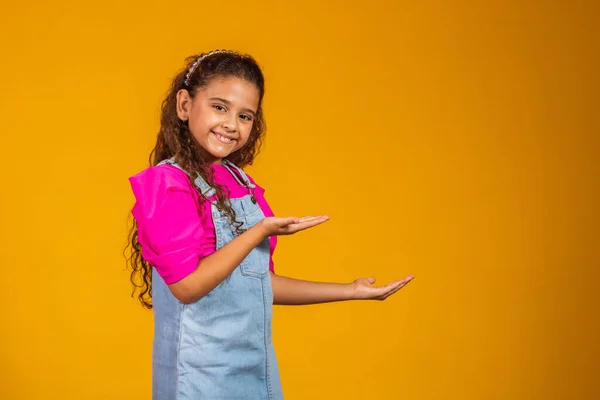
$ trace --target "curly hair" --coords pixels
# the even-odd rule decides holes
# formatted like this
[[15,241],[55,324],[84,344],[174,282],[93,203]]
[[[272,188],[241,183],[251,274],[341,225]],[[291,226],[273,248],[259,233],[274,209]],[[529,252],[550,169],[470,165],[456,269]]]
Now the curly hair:
[[[187,122],[179,119],[176,110],[178,92],[183,89],[188,91],[192,100],[199,90],[206,88],[216,79],[230,77],[237,77],[254,85],[259,90],[259,103],[249,138],[245,146],[224,158],[241,168],[251,164],[259,152],[266,130],[262,107],[262,102],[264,95],[264,77],[259,65],[251,56],[228,51],[216,51],[187,57],[185,67],[174,77],[171,86],[162,103],[160,125],[156,144],[150,155],[150,164],[154,166],[164,160],[172,158],[187,172],[192,185],[199,176],[216,190],[215,198],[217,207],[224,212],[237,234],[241,233],[241,223],[236,220],[236,214],[228,199],[229,193],[222,187],[214,182],[213,170],[208,162],[204,151],[194,138],[189,130]],[[137,223],[134,218],[130,231],[128,244],[125,250],[128,263],[131,269],[130,278],[133,285],[132,297],[137,291],[139,301],[148,309],[152,309],[152,266],[143,258],[139,241]],[[201,192],[197,191],[200,201],[206,201]]]

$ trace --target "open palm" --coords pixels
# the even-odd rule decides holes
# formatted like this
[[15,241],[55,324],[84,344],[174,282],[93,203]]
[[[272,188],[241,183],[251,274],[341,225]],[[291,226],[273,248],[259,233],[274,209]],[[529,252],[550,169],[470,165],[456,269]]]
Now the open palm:
[[305,217],[301,218],[293,217],[287,217],[283,218],[279,217],[268,217],[261,221],[261,223],[268,235],[288,235],[317,226],[329,220],[329,216],[320,216],[314,217]]
[[384,300],[398,291],[411,281],[415,276],[409,275],[403,279],[386,284],[386,285],[377,287],[373,285],[376,280],[374,277],[356,279],[352,284],[353,286],[353,299],[376,300]]

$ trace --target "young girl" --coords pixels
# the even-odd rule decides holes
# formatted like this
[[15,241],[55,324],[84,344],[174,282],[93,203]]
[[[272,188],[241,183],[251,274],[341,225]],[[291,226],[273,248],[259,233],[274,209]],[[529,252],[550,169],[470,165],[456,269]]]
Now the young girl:
[[265,126],[262,108],[265,84],[262,72],[252,57],[229,51],[214,51],[189,58],[188,66],[176,76],[162,107],[161,125],[153,155],[152,166],[129,179],[137,202],[132,211],[134,218],[131,240],[132,283],[141,290],[139,300],[154,311],[153,371],[153,398],[157,400],[184,399],[283,399],[277,362],[272,342],[271,320],[273,304],[299,305],[356,299],[385,299],[411,281],[412,275],[382,287],[374,287],[375,278],[360,278],[349,284],[310,282],[275,275],[272,258],[278,235],[290,235],[319,225],[328,220],[328,216],[279,218],[274,216],[265,199],[263,190],[241,168],[252,163],[264,136]]

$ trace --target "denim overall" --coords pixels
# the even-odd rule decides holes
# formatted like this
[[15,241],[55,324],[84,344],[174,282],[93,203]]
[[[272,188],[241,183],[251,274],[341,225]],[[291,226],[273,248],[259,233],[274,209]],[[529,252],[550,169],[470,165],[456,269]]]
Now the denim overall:
[[[177,300],[153,268],[152,287],[154,322],[153,363],[153,400],[223,400],[232,399],[255,400],[278,400],[283,399],[278,367],[272,342],[272,311],[273,295],[269,270],[270,245],[268,237],[249,254],[223,282],[195,303],[185,305]],[[264,214],[252,195],[253,185],[242,170],[230,163],[223,160],[223,164],[240,184],[249,186],[251,192],[243,198],[229,199],[239,221],[243,223],[242,228],[248,229],[264,218]],[[235,238],[234,232],[224,213],[216,208],[214,200],[215,191],[200,177],[194,182],[200,191],[211,203],[211,210],[215,229],[217,250]],[[171,158],[158,164],[170,164],[181,169]]]

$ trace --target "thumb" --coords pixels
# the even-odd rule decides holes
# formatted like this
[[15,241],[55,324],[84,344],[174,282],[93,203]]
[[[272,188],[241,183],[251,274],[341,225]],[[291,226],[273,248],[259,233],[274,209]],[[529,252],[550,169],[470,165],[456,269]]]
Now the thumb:
[[374,277],[368,277],[367,280],[370,284],[374,284],[376,282],[376,278]]

